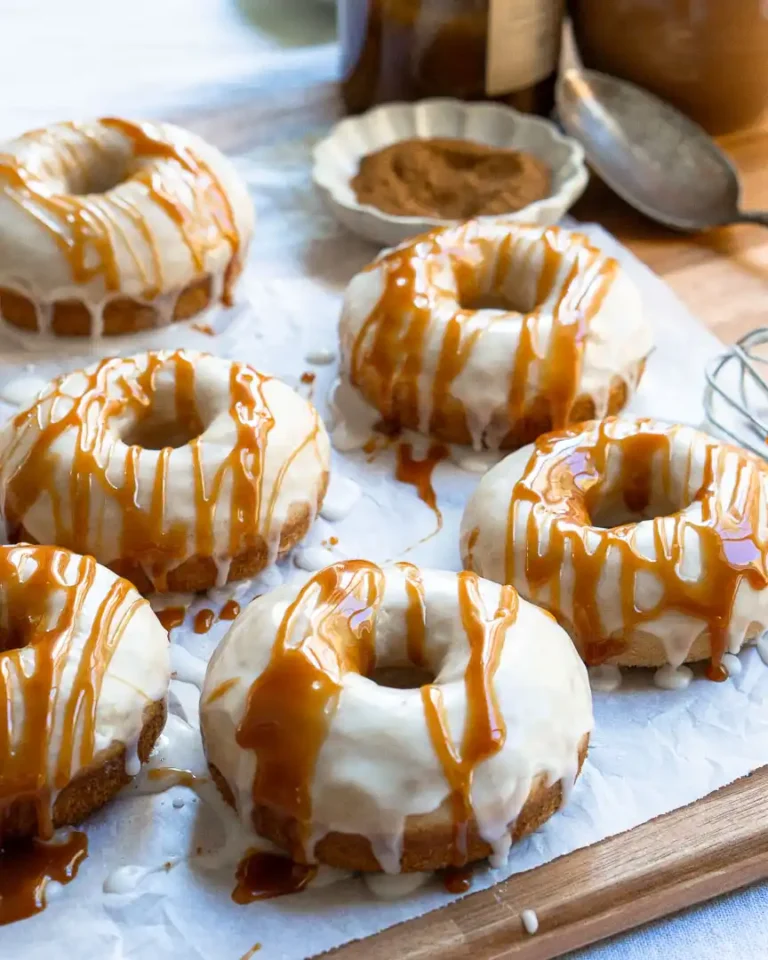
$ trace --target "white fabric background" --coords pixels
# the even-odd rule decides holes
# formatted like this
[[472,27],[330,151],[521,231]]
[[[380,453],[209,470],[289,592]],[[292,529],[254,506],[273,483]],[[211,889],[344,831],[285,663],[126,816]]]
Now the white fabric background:
[[[231,100],[244,94],[332,79],[336,69],[332,7],[318,0],[51,0],[0,0],[0,138],[53,120],[99,113],[161,115],[164,111]],[[660,957],[675,960],[742,960],[768,958],[768,884],[762,884],[571,955],[574,960],[632,960]]]

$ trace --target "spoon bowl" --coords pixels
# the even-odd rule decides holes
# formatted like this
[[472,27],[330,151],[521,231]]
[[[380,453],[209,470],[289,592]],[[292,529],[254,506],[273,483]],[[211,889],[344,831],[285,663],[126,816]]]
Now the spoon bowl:
[[740,209],[740,185],[737,172],[728,157],[702,128],[670,105],[634,84],[592,70],[571,67],[561,76],[557,91],[557,111],[564,130],[583,145],[588,162],[603,180],[625,201],[654,220],[675,229],[691,232],[737,222],[755,222],[768,226],[768,213],[745,212]]

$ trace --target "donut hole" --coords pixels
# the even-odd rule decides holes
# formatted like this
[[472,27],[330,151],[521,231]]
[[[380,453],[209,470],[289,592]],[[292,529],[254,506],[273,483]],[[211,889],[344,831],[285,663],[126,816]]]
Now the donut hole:
[[183,447],[201,435],[208,425],[203,419],[193,396],[177,395],[175,379],[159,379],[165,372],[161,371],[155,383],[150,405],[142,411],[127,418],[117,426],[118,437],[128,446],[136,446],[149,450]]
[[467,311],[490,310],[528,314],[537,309],[542,300],[538,287],[525,278],[513,272],[501,277],[484,278],[471,271],[458,271],[454,274],[456,283],[457,300],[460,308]]
[[179,448],[186,445],[199,436],[201,432],[188,422],[183,422],[151,414],[131,426],[121,433],[121,438],[126,445],[139,447],[150,450],[159,450],[167,448]]
[[488,290],[469,292],[463,296],[460,290],[459,303],[461,309],[469,311],[488,310],[495,310],[525,314],[532,312],[536,308],[537,304],[524,296],[522,290],[515,289],[511,291],[506,289],[497,288]]
[[435,681],[436,674],[427,668],[408,663],[406,664],[376,666],[366,678],[380,686],[398,689],[418,689]]
[[119,151],[106,150],[94,153],[89,162],[75,167],[67,171],[66,184],[66,192],[75,196],[82,196],[94,194],[103,194],[116,187],[127,180],[131,172],[129,164],[131,159],[130,154]]
[[634,469],[626,470],[620,483],[616,480],[609,484],[596,488],[597,492],[587,496],[587,507],[592,526],[605,529],[610,529],[676,513],[687,507],[689,503],[674,499],[654,481],[653,463],[640,462],[634,465]]

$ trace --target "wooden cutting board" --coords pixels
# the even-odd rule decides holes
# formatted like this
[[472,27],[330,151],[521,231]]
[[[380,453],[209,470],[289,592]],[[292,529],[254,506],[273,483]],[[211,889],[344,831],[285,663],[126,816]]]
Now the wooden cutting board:
[[[563,857],[438,910],[327,954],[335,960],[474,960],[545,960],[768,876],[768,766],[695,803],[595,845]],[[600,222],[658,274],[718,337],[730,343],[758,325],[768,325],[768,230],[753,225],[719,229],[704,236],[690,237],[664,230],[634,212],[594,179],[587,192],[573,212],[578,218]],[[330,87],[284,93],[278,98],[249,100],[246,93],[222,108],[177,118],[226,150],[238,153],[263,142],[293,136],[336,116],[336,99]],[[743,173],[745,207],[768,208],[768,127],[724,139],[723,144]],[[525,932],[520,915],[525,908],[535,910],[540,928],[533,937]]]

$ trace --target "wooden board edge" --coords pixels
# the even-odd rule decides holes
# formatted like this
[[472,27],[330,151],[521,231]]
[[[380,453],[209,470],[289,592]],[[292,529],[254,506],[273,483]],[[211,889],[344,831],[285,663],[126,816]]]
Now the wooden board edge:
[[[330,960],[438,960],[546,960],[768,877],[768,765],[705,798],[587,848],[581,849],[481,892],[357,942],[340,947],[324,955]],[[536,910],[540,929],[533,937],[524,931],[520,914],[525,909]]]

